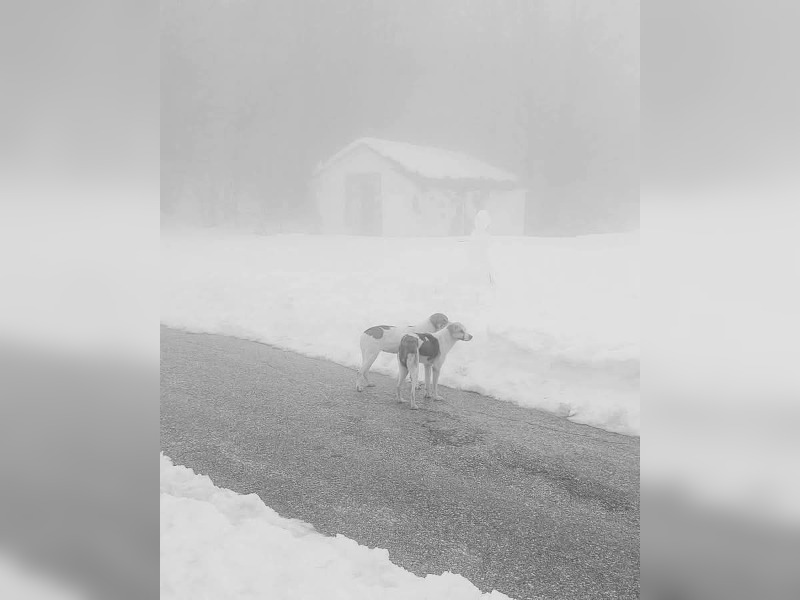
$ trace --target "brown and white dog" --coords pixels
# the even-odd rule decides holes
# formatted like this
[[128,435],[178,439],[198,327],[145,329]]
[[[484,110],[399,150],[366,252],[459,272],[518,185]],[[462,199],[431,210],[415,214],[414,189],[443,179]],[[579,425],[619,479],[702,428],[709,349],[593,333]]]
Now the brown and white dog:
[[398,362],[399,370],[396,391],[398,401],[402,402],[401,386],[410,373],[411,379],[411,408],[416,410],[416,391],[418,375],[418,365],[422,364],[425,369],[425,398],[432,397],[436,400],[444,400],[438,393],[438,381],[441,369],[448,354],[458,340],[469,341],[474,337],[469,334],[461,323],[455,322],[449,324],[442,330],[432,334],[426,333],[404,335],[401,340],[398,352]]
[[407,334],[422,333],[432,333],[442,330],[448,323],[448,317],[441,313],[435,313],[419,324],[414,326],[398,327],[383,325],[371,327],[362,333],[360,343],[362,358],[362,367],[358,370],[356,387],[359,392],[363,391],[365,387],[375,387],[367,380],[367,375],[372,365],[381,352],[397,354],[402,337]]

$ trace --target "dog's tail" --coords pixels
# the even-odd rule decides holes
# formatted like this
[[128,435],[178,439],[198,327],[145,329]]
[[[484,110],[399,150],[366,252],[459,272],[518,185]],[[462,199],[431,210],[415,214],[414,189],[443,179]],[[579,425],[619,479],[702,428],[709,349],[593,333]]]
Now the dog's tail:
[[401,364],[406,367],[409,371],[418,367],[419,361],[419,353],[420,339],[415,335],[406,334],[401,340],[398,354],[398,358]]

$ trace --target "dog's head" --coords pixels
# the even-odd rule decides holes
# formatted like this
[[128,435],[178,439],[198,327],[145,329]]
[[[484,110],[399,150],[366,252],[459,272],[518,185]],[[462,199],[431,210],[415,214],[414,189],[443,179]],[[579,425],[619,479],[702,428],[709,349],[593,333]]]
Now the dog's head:
[[434,327],[435,331],[439,331],[448,325],[449,321],[447,316],[441,313],[435,313],[429,317],[429,320]]
[[452,322],[447,325],[448,331],[453,338],[457,340],[469,341],[474,337],[467,332],[465,327],[461,323],[457,322]]

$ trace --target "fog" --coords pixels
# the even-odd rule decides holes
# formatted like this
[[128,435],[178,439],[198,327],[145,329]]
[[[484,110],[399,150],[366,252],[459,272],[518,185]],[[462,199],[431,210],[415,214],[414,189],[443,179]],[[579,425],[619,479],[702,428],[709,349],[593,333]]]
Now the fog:
[[[30,581],[54,578],[54,587],[83,588],[82,597],[153,597],[158,584],[155,461],[158,439],[159,212],[158,53],[160,27],[162,221],[209,225],[234,223],[229,200],[252,196],[264,202],[266,226],[304,229],[313,218],[306,187],[315,165],[357,136],[370,135],[461,150],[516,173],[557,212],[543,234],[630,229],[638,220],[638,4],[617,2],[394,2],[390,3],[169,1],[161,4],[83,0],[70,3],[34,1],[3,6],[0,185],[3,262],[2,330],[3,485],[0,588],[6,597],[32,597],[13,587],[9,555],[25,563]],[[797,358],[798,258],[796,236],[798,86],[793,48],[797,20],[768,4],[710,2],[646,4],[643,196],[645,232],[642,306],[648,347],[642,534],[645,598],[798,598]]]
[[208,225],[242,225],[242,205],[254,205],[267,227],[308,229],[317,219],[308,184],[316,165],[356,138],[370,136],[460,151],[517,174],[530,196],[526,233],[558,235],[629,230],[638,227],[639,3],[621,0],[599,3],[586,0],[406,1],[364,0],[277,2],[199,0],[195,2],[162,2],[161,82],[162,210],[166,221]]

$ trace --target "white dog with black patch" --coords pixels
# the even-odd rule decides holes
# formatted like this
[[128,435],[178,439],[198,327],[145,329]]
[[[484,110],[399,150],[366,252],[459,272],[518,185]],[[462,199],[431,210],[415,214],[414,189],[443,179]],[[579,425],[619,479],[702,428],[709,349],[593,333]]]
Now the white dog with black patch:
[[369,370],[381,352],[397,354],[400,346],[400,342],[404,335],[419,333],[434,333],[443,329],[449,322],[447,316],[441,313],[434,313],[420,324],[413,326],[401,327],[382,325],[371,327],[362,333],[360,343],[362,358],[362,364],[357,375],[356,389],[360,392],[366,387],[375,387],[367,378]]
[[469,341],[473,338],[461,323],[455,322],[448,324],[445,328],[435,333],[407,334],[402,337],[398,353],[398,362],[399,370],[396,388],[397,401],[402,402],[401,386],[410,373],[411,379],[411,408],[416,409],[416,392],[419,363],[425,367],[425,398],[432,397],[436,400],[444,400],[438,393],[438,382],[441,369],[449,352],[458,340]]

